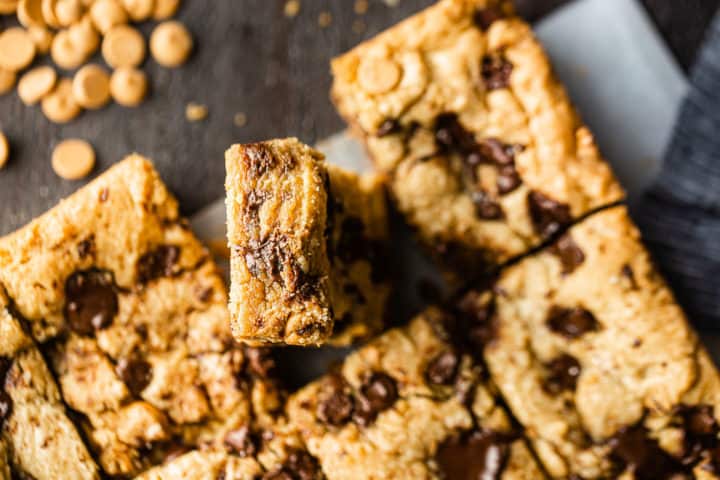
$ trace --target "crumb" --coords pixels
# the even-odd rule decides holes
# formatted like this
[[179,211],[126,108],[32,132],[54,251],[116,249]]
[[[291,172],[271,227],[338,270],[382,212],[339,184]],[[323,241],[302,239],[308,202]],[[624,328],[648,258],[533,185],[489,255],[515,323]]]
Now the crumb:
[[366,0],[356,0],[354,6],[354,10],[356,14],[361,15],[365,14],[367,12],[368,8],[368,1]]
[[318,24],[321,28],[325,28],[329,26],[332,22],[332,14],[329,12],[325,11],[320,13],[318,17]]
[[295,17],[299,13],[301,4],[299,0],[289,0],[285,3],[284,10],[284,15],[289,18]]
[[352,31],[357,34],[361,34],[365,32],[366,28],[366,27],[365,23],[361,20],[354,20],[352,24]]
[[185,116],[188,121],[194,122],[203,120],[207,117],[208,113],[208,108],[204,105],[193,102],[189,102],[186,106]]
[[242,127],[246,125],[247,123],[247,117],[245,113],[241,112],[235,114],[233,119],[234,125],[238,127]]

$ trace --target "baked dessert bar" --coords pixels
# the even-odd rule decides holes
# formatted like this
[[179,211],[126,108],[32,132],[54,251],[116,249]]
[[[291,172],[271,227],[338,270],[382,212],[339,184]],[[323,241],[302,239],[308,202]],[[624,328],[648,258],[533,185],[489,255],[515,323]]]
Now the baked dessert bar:
[[0,480],[32,478],[39,480],[91,480],[100,478],[97,467],[75,427],[68,417],[56,384],[42,357],[31,338],[23,330],[22,320],[16,316],[4,290],[0,286]]
[[522,426],[547,471],[555,478],[601,478],[654,479],[717,478],[720,473],[719,427],[720,409],[720,377],[661,277],[656,272],[624,207],[617,207],[596,214],[574,227],[549,248],[505,270],[494,287],[494,302],[488,302],[487,294],[469,294],[465,302],[487,305],[488,328],[494,332],[484,355],[492,377],[514,415]]
[[178,213],[178,206],[148,161],[135,154],[111,168],[103,175],[24,228],[0,240],[0,284],[36,340],[58,381],[63,402],[78,415],[77,422],[105,475],[122,478],[131,477],[161,463],[181,450],[200,448],[204,451],[221,450],[232,456],[244,456],[233,447],[233,438],[245,431],[260,432],[273,427],[283,397],[272,376],[272,358],[267,351],[235,344],[231,335],[225,287],[207,253]]
[[379,176],[360,176],[325,163],[322,154],[292,138],[230,147],[226,154],[228,238],[231,252],[231,277],[230,310],[235,338],[246,342],[315,345],[323,343],[347,344],[375,333],[381,329],[384,307],[389,291],[383,256],[387,227],[384,191]]
[[303,437],[310,452],[316,456],[327,479],[371,478],[376,480],[407,478],[468,479],[472,478],[539,479],[544,477],[519,433],[514,428],[491,388],[483,379],[483,367],[477,363],[452,327],[458,320],[453,315],[431,307],[405,327],[391,330],[351,354],[340,368],[302,389],[288,400],[288,419]]
[[475,274],[530,250],[568,224],[592,210],[623,199],[623,193],[597,149],[591,133],[575,113],[564,90],[554,76],[548,59],[526,23],[512,14],[510,2],[499,0],[443,0],[332,61],[332,97],[339,111],[364,142],[375,164],[388,175],[390,193],[409,224],[416,228],[421,241],[456,275]]

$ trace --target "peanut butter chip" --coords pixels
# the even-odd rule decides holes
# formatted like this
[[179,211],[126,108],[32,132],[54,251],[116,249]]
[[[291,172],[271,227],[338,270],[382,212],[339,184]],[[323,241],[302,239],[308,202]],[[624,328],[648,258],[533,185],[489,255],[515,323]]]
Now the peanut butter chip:
[[25,105],[33,105],[38,102],[53,89],[57,80],[57,75],[54,69],[49,66],[40,66],[29,71],[22,76],[18,84],[18,95]]
[[367,92],[373,94],[378,94],[386,92],[390,90],[399,82],[401,74],[400,67],[393,61],[389,59],[367,57],[361,63],[358,69],[358,79],[362,88]]
[[139,105],[143,100],[147,91],[147,79],[144,71],[129,67],[122,67],[115,70],[112,74],[110,80],[110,92],[114,100],[119,104],[124,106],[133,107]]
[[63,78],[58,83],[54,91],[47,95],[42,99],[41,106],[43,112],[48,119],[56,123],[65,123],[75,118],[81,112],[81,108],[74,99],[72,92],[72,81],[67,78]]
[[46,54],[50,50],[52,42],[54,37],[51,31],[46,28],[37,26],[32,26],[28,28],[28,33],[35,45],[36,51],[40,54]]
[[61,30],[54,36],[51,46],[51,56],[56,65],[65,70],[71,70],[76,68],[83,64],[87,57],[84,47],[74,42],[68,30]]
[[107,72],[101,66],[91,64],[85,66],[78,71],[73,80],[73,95],[77,103],[81,106],[88,109],[97,109],[107,104],[110,99],[110,78]]
[[145,57],[146,52],[145,41],[141,33],[134,28],[126,25],[118,25],[109,30],[105,36],[102,43],[102,51],[103,57],[108,64],[114,68],[123,67],[135,67],[141,64]]
[[181,0],[155,0],[155,4],[154,8],[153,17],[156,20],[165,20],[175,15],[178,9]]
[[93,54],[97,49],[100,43],[100,37],[88,15],[78,22],[70,26],[68,30],[72,43],[85,53],[86,58]]
[[18,21],[27,28],[34,26],[39,27],[44,27],[46,24],[42,12],[42,0],[20,0],[17,11]]
[[0,67],[13,71],[18,71],[28,66],[32,61],[35,55],[35,46],[31,38],[23,28],[17,27],[11,27],[0,34]]
[[132,20],[136,22],[144,21],[150,18],[154,11],[155,7],[153,0],[123,0],[123,5]]
[[128,19],[127,14],[121,5],[117,0],[96,0],[92,5],[90,9],[90,15],[96,27],[101,33],[105,34],[114,26],[127,23]]
[[0,132],[0,169],[2,169],[7,162],[9,155],[9,145],[6,137],[3,132]]
[[95,154],[93,148],[88,142],[78,139],[69,139],[62,142],[56,146],[52,154],[52,167],[56,174],[65,179],[70,180],[76,180],[86,177],[93,169],[95,162]]
[[42,15],[44,20],[47,25],[53,28],[60,28],[61,26],[55,14],[55,7],[58,0],[41,0],[41,9]]
[[193,102],[191,102],[186,105],[186,120],[193,122],[200,121],[206,118],[208,114],[208,108],[204,105]]
[[166,67],[176,67],[186,62],[192,49],[193,43],[191,35],[182,23],[175,21],[168,21],[162,23],[156,27],[152,33],[150,41],[150,50],[155,60],[160,64]]
[[59,24],[64,27],[67,27],[76,22],[79,21],[83,13],[83,6],[80,0],[57,0],[55,7],[54,12]]
[[0,95],[3,95],[13,90],[16,80],[16,73],[12,71],[0,68]]

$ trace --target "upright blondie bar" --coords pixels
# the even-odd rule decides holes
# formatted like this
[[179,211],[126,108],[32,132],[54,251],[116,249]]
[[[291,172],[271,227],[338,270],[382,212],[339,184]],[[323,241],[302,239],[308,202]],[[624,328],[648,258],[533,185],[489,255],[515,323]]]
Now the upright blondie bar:
[[555,478],[617,478],[640,479],[717,478],[720,474],[720,376],[660,276],[655,270],[624,207],[616,207],[594,215],[573,227],[551,247],[505,270],[494,287],[495,301],[486,304],[489,330],[494,331],[484,353],[492,377],[517,420],[521,423],[548,472]]
[[42,351],[59,383],[61,398],[77,415],[76,421],[105,475],[122,478],[134,476],[172,459],[182,465],[190,461],[178,455],[189,450],[191,457],[221,458],[233,465],[242,457],[253,457],[246,445],[260,451],[262,431],[272,430],[283,398],[271,375],[273,364],[269,352],[236,344],[231,335],[225,286],[208,254],[179,215],[176,203],[148,161],[134,154],[27,226],[0,240],[0,284]]
[[384,307],[389,291],[383,260],[383,253],[387,230],[384,190],[378,176],[361,176],[324,163],[323,155],[293,138],[243,145],[235,145],[226,152],[228,230],[231,258],[230,309],[235,339],[258,343],[282,343],[298,345],[313,345],[322,343],[347,344],[375,333],[381,329]]
[[624,194],[597,149],[591,133],[575,113],[564,90],[553,75],[548,59],[526,23],[512,15],[510,2],[502,0],[443,0],[332,61],[333,78],[332,97],[339,111],[365,143],[375,165],[388,174],[391,192],[400,210],[425,243],[455,274],[474,273],[528,251],[582,215],[622,199]]

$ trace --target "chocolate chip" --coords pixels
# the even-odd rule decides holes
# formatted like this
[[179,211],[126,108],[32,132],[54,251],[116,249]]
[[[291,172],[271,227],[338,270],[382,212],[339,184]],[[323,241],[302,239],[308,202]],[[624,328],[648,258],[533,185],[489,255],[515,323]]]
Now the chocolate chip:
[[508,441],[501,436],[490,432],[476,431],[468,434],[454,436],[444,441],[438,448],[436,455],[436,460],[439,468],[445,478],[456,480],[499,480],[504,469],[509,455]]
[[535,230],[542,238],[547,238],[558,232],[561,228],[567,225],[573,220],[568,205],[558,202],[537,191],[531,191],[528,195],[527,200],[530,216]]
[[498,172],[498,176],[496,182],[496,186],[499,194],[504,195],[510,193],[518,188],[523,183],[518,173],[513,165],[508,165],[500,168]]
[[90,235],[89,237],[81,241],[77,245],[77,250],[79,258],[82,259],[93,253],[94,249],[94,235]]
[[176,264],[180,257],[180,248],[172,245],[163,245],[144,255],[139,259],[137,267],[138,274],[138,278],[141,283],[146,283],[156,278],[173,276],[176,272]]
[[467,154],[477,151],[477,144],[473,134],[465,129],[460,122],[456,114],[452,113],[446,113],[438,116],[435,121],[435,138],[438,149],[445,152],[455,152]]
[[641,425],[623,428],[608,440],[608,444],[611,449],[610,457],[624,470],[631,469],[638,480],[651,480],[679,478],[675,475],[685,473],[681,464],[659,447],[657,441],[649,436],[649,432]]
[[349,394],[341,390],[335,390],[319,402],[317,412],[317,417],[324,423],[335,426],[341,426],[348,422],[352,416],[354,408],[354,403]]
[[398,397],[397,385],[394,379],[390,376],[381,372],[374,372],[367,377],[360,389],[360,394],[358,395],[354,418],[357,423],[365,427],[375,420],[379,413],[391,407]]
[[693,465],[699,462],[702,457],[706,456],[718,446],[718,435],[720,429],[713,413],[715,409],[710,405],[700,405],[696,406],[681,406],[678,412],[682,420],[682,424],[684,435],[684,444],[682,460],[683,464],[688,465]]
[[314,480],[320,476],[321,471],[317,461],[307,452],[303,450],[293,450],[288,456],[287,460],[281,467],[264,474],[261,480]]
[[577,381],[581,372],[581,367],[577,359],[567,354],[563,354],[551,360],[546,366],[548,373],[543,385],[544,389],[549,393],[556,395],[565,390],[574,391],[576,387]]
[[247,426],[243,426],[239,428],[231,431],[227,433],[224,439],[224,444],[233,450],[238,456],[243,458],[253,456],[257,450],[256,442]]
[[629,264],[624,264],[621,270],[621,275],[627,279],[633,289],[637,289],[638,285],[633,270]]
[[251,375],[261,378],[267,378],[274,370],[276,366],[275,360],[270,349],[269,348],[249,347],[245,347],[245,354],[247,361],[247,368]]
[[257,178],[263,175],[277,165],[277,160],[272,151],[263,143],[252,143],[244,146],[243,151],[243,165],[245,170],[250,178]]
[[571,273],[584,262],[585,258],[584,252],[580,248],[574,241],[569,234],[564,234],[550,247],[549,252],[559,257],[562,267],[561,271],[564,276]]
[[475,206],[476,215],[482,219],[487,220],[498,220],[504,218],[504,213],[501,206],[490,197],[487,193],[480,190],[471,193],[471,197]]
[[506,144],[496,138],[491,137],[484,140],[479,144],[480,150],[485,158],[499,166],[506,166],[514,164],[514,157],[516,152],[523,148],[517,145]]
[[491,24],[505,16],[499,8],[490,6],[491,7],[481,8],[474,13],[473,18],[475,25],[479,28],[484,31],[488,30]]
[[483,57],[481,65],[481,72],[485,85],[488,90],[501,89],[509,86],[509,82],[513,67],[511,63],[505,59],[504,55],[500,54],[491,54]]
[[575,339],[589,332],[598,330],[599,324],[592,313],[582,308],[566,308],[553,306],[550,311],[546,322],[548,326],[552,331],[569,339]]
[[0,390],[0,432],[4,425],[5,421],[9,418],[12,413],[13,402],[11,397],[4,390]]
[[468,345],[469,349],[477,355],[480,355],[485,346],[492,342],[495,338],[497,334],[497,327],[494,316],[495,310],[495,303],[492,301],[486,302],[478,292],[471,292],[467,294],[458,302],[453,311],[454,317],[456,324],[452,329],[455,343]]
[[132,394],[139,397],[142,392],[152,380],[152,365],[145,360],[139,357],[132,357],[130,358],[122,358],[118,361],[116,369],[117,373],[126,385]]
[[110,326],[118,310],[118,298],[111,273],[96,270],[75,272],[67,279],[65,287],[65,294],[67,301],[64,312],[66,320],[73,331],[81,335],[93,335],[96,329],[104,329]]
[[402,129],[400,124],[398,120],[394,119],[385,119],[379,127],[376,133],[376,137],[381,137],[400,132]]
[[425,372],[425,376],[429,383],[437,385],[448,385],[452,384],[456,376],[459,364],[459,357],[454,351],[445,351],[432,359],[427,366]]

